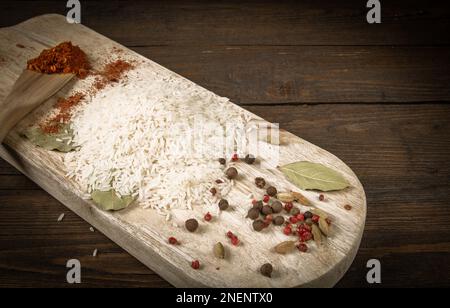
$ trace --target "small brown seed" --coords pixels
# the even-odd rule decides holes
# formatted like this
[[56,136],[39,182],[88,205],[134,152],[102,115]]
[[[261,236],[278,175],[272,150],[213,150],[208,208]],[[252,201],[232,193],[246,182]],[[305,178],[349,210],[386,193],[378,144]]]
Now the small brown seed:
[[197,220],[195,219],[188,219],[185,223],[185,225],[186,229],[190,232],[195,232],[197,230],[198,226],[199,225]]
[[221,158],[218,160],[221,165],[225,165],[226,163],[226,159],[225,158]]
[[264,229],[265,225],[265,224],[262,220],[258,219],[259,220],[255,220],[252,225],[253,225],[254,230],[258,232]]
[[265,187],[266,183],[264,179],[265,178],[260,177],[256,177],[258,178],[255,178],[255,183],[257,187],[262,189],[263,188]]
[[348,204],[347,204],[343,207],[348,211],[352,210],[352,206]]
[[271,186],[269,187],[268,187],[266,191],[267,191],[267,195],[271,196],[272,197],[276,195],[277,195],[277,189],[275,187]]
[[273,223],[278,226],[283,224],[285,221],[284,217],[282,216],[277,216],[273,219]]
[[272,207],[268,205],[264,205],[261,211],[263,215],[265,215],[272,214],[273,212]]
[[260,269],[260,273],[264,276],[271,278],[271,277],[273,270],[273,266],[269,263],[265,263],[267,264],[263,264]]
[[214,245],[213,250],[214,255],[218,258],[223,259],[225,258],[225,249],[222,243],[220,242],[219,242]]
[[282,211],[283,207],[282,203],[278,201],[274,201],[271,205],[273,212],[274,213],[280,213]]
[[259,200],[261,201],[257,201],[254,205],[253,203],[253,208],[256,208],[261,211],[263,206],[264,206],[263,201]]
[[231,167],[227,169],[225,173],[228,179],[233,179],[237,177],[238,173],[237,169],[233,167]]
[[218,204],[220,210],[224,211],[225,210],[229,207],[229,204],[227,200],[225,199],[221,199]]
[[214,187],[210,189],[210,191],[213,197],[214,196],[217,194],[217,189]]
[[247,155],[246,155],[244,160],[247,164],[251,164],[250,165],[254,163],[256,159],[253,155],[249,154]]
[[259,219],[260,214],[260,210],[256,208],[251,208],[248,212],[247,217],[253,220],[257,219],[258,217]]

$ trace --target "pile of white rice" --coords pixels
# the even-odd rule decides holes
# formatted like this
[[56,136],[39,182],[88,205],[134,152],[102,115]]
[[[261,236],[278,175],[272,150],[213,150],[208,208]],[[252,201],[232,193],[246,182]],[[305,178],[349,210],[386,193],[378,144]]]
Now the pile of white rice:
[[[148,65],[129,71],[127,81],[106,88],[80,106],[73,116],[71,126],[74,131],[74,143],[79,146],[78,150],[65,155],[64,161],[68,170],[68,176],[76,180],[83,190],[88,194],[95,190],[107,191],[113,189],[122,196],[129,195],[135,196],[142,206],[154,208],[164,213],[173,208],[190,209],[196,205],[210,205],[217,200],[208,192],[218,178],[225,182],[219,186],[219,195],[225,195],[230,189],[232,182],[224,178],[223,166],[218,163],[218,157],[229,157],[235,151],[242,155],[246,150],[241,146],[247,144],[245,127],[251,115],[240,108],[229,104],[227,99],[200,88],[187,80],[164,73],[155,73]],[[225,131],[235,130],[225,138]],[[224,149],[224,142],[229,146]]]

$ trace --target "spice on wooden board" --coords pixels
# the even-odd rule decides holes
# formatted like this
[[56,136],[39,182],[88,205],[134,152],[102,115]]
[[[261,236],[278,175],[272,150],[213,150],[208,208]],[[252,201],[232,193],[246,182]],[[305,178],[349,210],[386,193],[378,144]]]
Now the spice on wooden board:
[[22,49],[26,48],[23,44],[17,43],[16,46],[17,47]]
[[41,73],[50,74],[59,73],[73,73],[79,78],[83,79],[89,74],[90,66],[87,56],[79,47],[74,45],[70,42],[64,42],[52,48],[43,50],[38,57],[32,59],[27,62],[27,69]]
[[101,90],[105,88],[109,84],[113,83],[118,82],[123,75],[128,71],[134,68],[134,65],[131,63],[121,59],[106,64],[103,69],[99,72],[94,72],[97,76],[95,81],[94,86],[96,90]]

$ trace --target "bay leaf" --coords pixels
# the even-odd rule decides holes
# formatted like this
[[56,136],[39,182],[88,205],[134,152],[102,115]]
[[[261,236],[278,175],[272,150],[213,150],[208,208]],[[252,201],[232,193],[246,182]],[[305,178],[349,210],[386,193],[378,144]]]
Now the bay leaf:
[[305,190],[310,189],[315,190],[326,191],[341,190],[349,186],[348,182],[340,173],[321,164],[304,161],[300,161],[279,167],[280,169],[290,181],[300,188]]
[[101,207],[103,210],[116,211],[126,208],[129,205],[135,200],[132,196],[119,196],[115,190],[103,191],[95,190],[97,191],[92,192],[91,196],[95,204]]
[[35,145],[43,148],[47,150],[53,151],[53,150],[65,153],[72,151],[77,147],[72,143],[68,144],[68,141],[73,138],[73,131],[68,124],[61,124],[60,132],[51,134],[43,132],[41,128],[33,126],[24,131],[22,135],[28,139]]

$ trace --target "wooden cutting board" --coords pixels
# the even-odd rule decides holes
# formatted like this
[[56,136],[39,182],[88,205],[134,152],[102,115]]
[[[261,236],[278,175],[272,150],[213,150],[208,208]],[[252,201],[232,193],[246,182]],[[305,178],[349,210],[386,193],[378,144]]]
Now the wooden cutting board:
[[[69,208],[175,286],[180,287],[327,287],[334,286],[350,266],[357,252],[364,229],[366,213],[366,199],[362,185],[350,168],[332,154],[290,133],[282,132],[282,138],[286,141],[281,150],[280,164],[303,160],[321,163],[339,171],[351,183],[351,188],[338,192],[326,193],[327,202],[318,202],[318,192],[302,192],[319,208],[330,213],[333,221],[333,235],[320,247],[311,246],[310,252],[301,254],[297,252],[283,257],[273,253],[269,250],[285,236],[277,229],[273,228],[265,232],[257,233],[252,230],[250,222],[236,211],[222,215],[215,223],[204,223],[201,218],[205,214],[201,208],[195,208],[191,216],[200,219],[200,232],[190,234],[165,222],[165,217],[136,205],[122,211],[113,213],[100,210],[93,203],[82,198],[83,194],[76,183],[65,177],[66,172],[61,153],[51,152],[35,146],[19,135],[22,130],[34,122],[54,104],[56,98],[52,98],[22,121],[6,138],[6,145],[0,149],[1,156]],[[37,56],[41,50],[55,45],[63,41],[71,41],[85,50],[94,65],[106,59],[113,48],[123,49],[126,55],[146,62],[163,75],[167,75],[183,80],[180,76],[97,33],[81,25],[68,24],[64,16],[56,15],[44,15],[29,20],[13,27],[0,29],[0,99],[4,99],[26,64],[27,59]],[[217,260],[212,254],[212,246],[219,241],[225,243],[230,256],[225,260]],[[230,246],[224,234],[230,229],[237,233],[243,244],[238,247]],[[275,270],[271,279],[262,276],[258,271],[260,265],[267,262],[273,263]],[[82,81],[73,81],[60,92],[60,97],[84,86]],[[181,239],[184,245],[172,246],[167,243],[168,235]],[[202,270],[193,270],[190,266],[192,259],[199,259],[203,265]],[[350,212],[343,208],[348,203],[354,208]],[[237,205],[245,211],[250,204]],[[251,168],[246,168],[250,179],[252,174]],[[274,174],[282,180],[280,172]],[[202,91],[206,90],[197,85]]]

